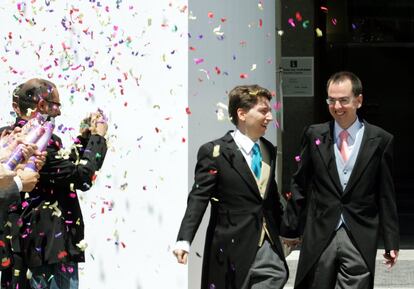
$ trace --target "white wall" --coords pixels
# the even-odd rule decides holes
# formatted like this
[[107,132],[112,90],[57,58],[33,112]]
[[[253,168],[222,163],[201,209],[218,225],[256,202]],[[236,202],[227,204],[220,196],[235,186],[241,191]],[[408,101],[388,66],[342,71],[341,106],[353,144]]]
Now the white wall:
[[[64,138],[64,145],[69,146],[71,137],[75,137],[79,122],[87,113],[99,107],[107,113],[110,119],[109,138],[109,152],[94,187],[86,193],[79,193],[86,226],[87,262],[81,267],[80,289],[151,288],[187,289],[187,269],[190,268],[188,289],[199,288],[201,258],[194,256],[195,252],[202,253],[205,223],[196,239],[188,267],[176,264],[171,251],[185,207],[188,190],[192,183],[197,148],[204,142],[221,136],[232,127],[229,121],[217,119],[217,103],[227,104],[227,92],[236,85],[256,83],[276,92],[275,57],[275,3],[271,0],[194,1],[180,0],[135,1],[61,0],[1,1],[0,6],[0,33],[1,39],[0,56],[1,124],[10,123],[13,118],[10,114],[11,92],[16,85],[32,77],[42,77],[55,82],[59,87],[63,115],[56,121],[64,126],[56,133]],[[276,143],[276,130],[274,125],[268,130],[267,138]],[[203,62],[195,64],[194,58],[204,58]],[[239,74],[247,74],[248,78],[241,79]]]
[[0,57],[0,86],[1,94],[0,121],[2,125],[10,122],[11,92],[16,85],[32,77],[42,77],[57,83],[63,105],[62,109],[63,115],[56,121],[68,129],[65,133],[57,132],[64,140],[66,146],[70,146],[70,136],[75,137],[79,122],[87,113],[99,107],[105,111],[110,118],[108,155],[95,185],[89,192],[79,194],[86,224],[87,260],[80,273],[80,288],[181,288],[186,288],[186,267],[177,265],[170,250],[170,244],[174,242],[182,213],[186,207],[183,201],[187,193],[188,176],[187,153],[188,140],[187,131],[187,53],[188,49],[187,22],[187,0],[127,1],[77,1],[47,0],[43,1],[0,1],[0,34],[1,38]]

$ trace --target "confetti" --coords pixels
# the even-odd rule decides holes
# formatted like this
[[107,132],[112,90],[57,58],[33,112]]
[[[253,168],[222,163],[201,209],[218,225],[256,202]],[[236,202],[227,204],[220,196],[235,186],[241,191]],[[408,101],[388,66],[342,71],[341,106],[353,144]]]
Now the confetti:
[[241,75],[240,73],[240,78],[243,79],[247,79],[248,78],[248,74],[242,73]]
[[323,35],[323,33],[321,29],[317,28],[315,30],[317,37],[322,37]]
[[221,25],[219,25],[219,26],[213,29],[214,34],[216,34],[218,36],[223,36],[224,34],[225,33],[220,31],[221,29]]

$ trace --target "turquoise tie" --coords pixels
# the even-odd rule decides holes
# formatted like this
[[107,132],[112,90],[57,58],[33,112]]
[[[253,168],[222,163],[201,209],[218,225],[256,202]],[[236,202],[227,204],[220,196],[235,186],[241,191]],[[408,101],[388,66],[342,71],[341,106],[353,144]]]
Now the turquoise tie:
[[260,179],[262,162],[262,158],[259,145],[256,143],[255,143],[252,149],[252,156],[251,167],[253,172],[257,179]]

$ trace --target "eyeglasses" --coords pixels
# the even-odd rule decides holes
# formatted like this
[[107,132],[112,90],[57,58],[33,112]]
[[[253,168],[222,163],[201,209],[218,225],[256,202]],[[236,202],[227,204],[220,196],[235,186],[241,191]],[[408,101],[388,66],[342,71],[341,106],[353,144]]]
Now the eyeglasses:
[[48,102],[48,103],[53,105],[53,106],[57,108],[61,108],[61,103],[56,102],[47,100],[48,99],[44,99],[44,101]]
[[328,97],[326,100],[326,103],[329,105],[335,105],[337,101],[339,102],[341,106],[343,106],[349,104],[351,101],[351,97],[347,97],[335,98]]

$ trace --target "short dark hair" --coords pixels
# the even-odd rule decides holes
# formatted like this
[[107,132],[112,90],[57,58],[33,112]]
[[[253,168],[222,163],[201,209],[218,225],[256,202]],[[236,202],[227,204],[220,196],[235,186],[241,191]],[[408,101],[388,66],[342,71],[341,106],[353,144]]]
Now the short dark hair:
[[243,109],[247,111],[249,110],[257,104],[260,98],[264,97],[270,101],[272,97],[270,91],[256,84],[252,85],[243,85],[237,86],[232,89],[229,94],[229,104],[228,109],[230,118],[233,124],[237,126],[238,124],[238,118],[237,111],[239,108]]
[[338,83],[348,79],[349,80],[351,81],[352,89],[354,96],[358,96],[363,93],[362,92],[362,83],[360,79],[353,73],[348,71],[342,71],[334,73],[329,79],[328,79],[326,88],[328,92],[329,85],[333,83]]
[[22,114],[26,114],[29,109],[33,109],[37,106],[38,102],[42,99],[51,101],[53,92],[56,88],[55,84],[49,81],[44,79],[35,78],[29,80],[24,83],[19,85],[14,89],[13,94],[13,101],[17,103]]

